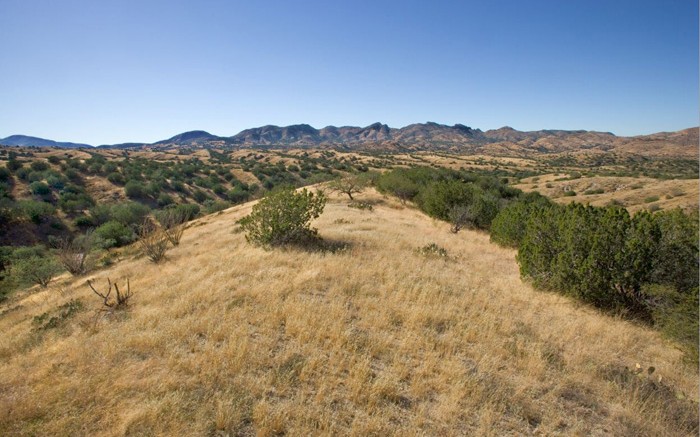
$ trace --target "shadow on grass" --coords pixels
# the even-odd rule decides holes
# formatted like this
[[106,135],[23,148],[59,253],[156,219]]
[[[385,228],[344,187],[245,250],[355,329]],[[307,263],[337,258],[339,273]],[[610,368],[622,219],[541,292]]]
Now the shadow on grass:
[[300,241],[288,243],[277,247],[286,250],[301,251],[309,253],[336,254],[347,252],[352,248],[352,243],[345,241],[328,239],[324,239],[319,237],[313,237]]

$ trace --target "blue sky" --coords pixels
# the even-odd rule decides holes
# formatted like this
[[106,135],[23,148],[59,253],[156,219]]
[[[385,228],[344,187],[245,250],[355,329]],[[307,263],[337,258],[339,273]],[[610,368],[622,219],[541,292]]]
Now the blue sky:
[[188,130],[201,129],[226,137],[246,128],[268,124],[367,125],[379,120],[395,128],[417,122],[461,123],[484,130],[508,125],[524,131],[550,128],[610,131],[623,136],[681,129],[698,125],[698,2],[694,0],[629,1],[625,0],[359,1],[154,1],[0,0],[0,137],[21,134],[96,145],[132,141],[154,142]]

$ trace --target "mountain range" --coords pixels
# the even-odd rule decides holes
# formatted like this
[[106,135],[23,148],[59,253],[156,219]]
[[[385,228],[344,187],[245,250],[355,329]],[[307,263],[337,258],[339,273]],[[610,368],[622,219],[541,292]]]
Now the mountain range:
[[[375,123],[365,127],[347,126],[327,126],[319,130],[307,124],[280,126],[268,125],[244,130],[230,137],[217,136],[201,130],[185,132],[151,144],[137,142],[98,146],[102,148],[119,148],[218,147],[231,148],[329,148],[353,150],[404,151],[419,151],[424,150],[449,152],[518,155],[529,152],[545,153],[557,153],[579,151],[614,151],[647,155],[670,156],[698,156],[698,127],[691,128],[675,132],[662,132],[649,135],[629,137],[619,137],[611,133],[581,130],[555,130],[521,131],[508,127],[484,131],[461,124],[450,125],[428,122],[412,124],[401,128],[391,128],[385,124]],[[21,135],[14,135],[0,140],[0,145],[76,148],[93,146],[84,144],[61,142]]]

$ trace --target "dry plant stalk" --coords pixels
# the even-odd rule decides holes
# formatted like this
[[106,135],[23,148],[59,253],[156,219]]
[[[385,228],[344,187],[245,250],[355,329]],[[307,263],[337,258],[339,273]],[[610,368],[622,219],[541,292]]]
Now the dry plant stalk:
[[[108,277],[108,290],[104,293],[99,292],[93,285],[91,280],[86,281],[93,292],[103,299],[103,304],[107,307],[102,310],[117,310],[127,308],[129,300],[133,294],[130,289],[130,283],[127,277],[127,290],[124,292],[121,291],[116,283],[112,284],[110,279]],[[117,295],[111,298],[111,293],[113,285]]]
[[156,225],[153,221],[146,219],[140,229],[139,234],[139,244],[148,258],[155,263],[159,263],[165,259],[165,254],[168,248],[169,239],[163,229]]
[[88,231],[85,235],[79,236],[71,241],[64,239],[59,243],[57,253],[60,263],[73,275],[80,275],[86,273],[90,268],[88,261],[88,256],[92,248],[93,240],[91,231]]
[[174,246],[178,246],[179,244],[185,229],[185,215],[175,210],[165,211],[160,218],[163,232],[170,243]]

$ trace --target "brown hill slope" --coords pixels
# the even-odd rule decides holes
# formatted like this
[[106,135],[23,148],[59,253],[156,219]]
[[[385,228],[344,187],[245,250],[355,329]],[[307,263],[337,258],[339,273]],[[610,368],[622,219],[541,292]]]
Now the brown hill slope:
[[[696,435],[698,373],[682,364],[681,353],[651,330],[600,314],[557,295],[534,291],[520,281],[513,252],[489,244],[487,235],[475,232],[449,233],[448,226],[371,192],[360,196],[376,204],[373,212],[348,208],[345,201],[334,199],[316,224],[325,239],[348,243],[348,249],[334,254],[260,250],[248,245],[233,223],[250,209],[250,203],[193,222],[164,265],[152,265],[142,258],[131,258],[91,275],[97,283],[129,277],[135,294],[130,311],[93,322],[99,302],[81,279],[65,278],[47,291],[36,292],[5,306],[0,322],[0,433],[7,435],[307,435],[311,434],[396,435],[531,435]],[[421,256],[415,249],[433,242],[447,249],[450,258]],[[61,317],[56,307],[77,298],[88,309]],[[657,369],[651,376],[634,371],[636,364]],[[54,326],[46,326],[51,316],[57,317]]]

